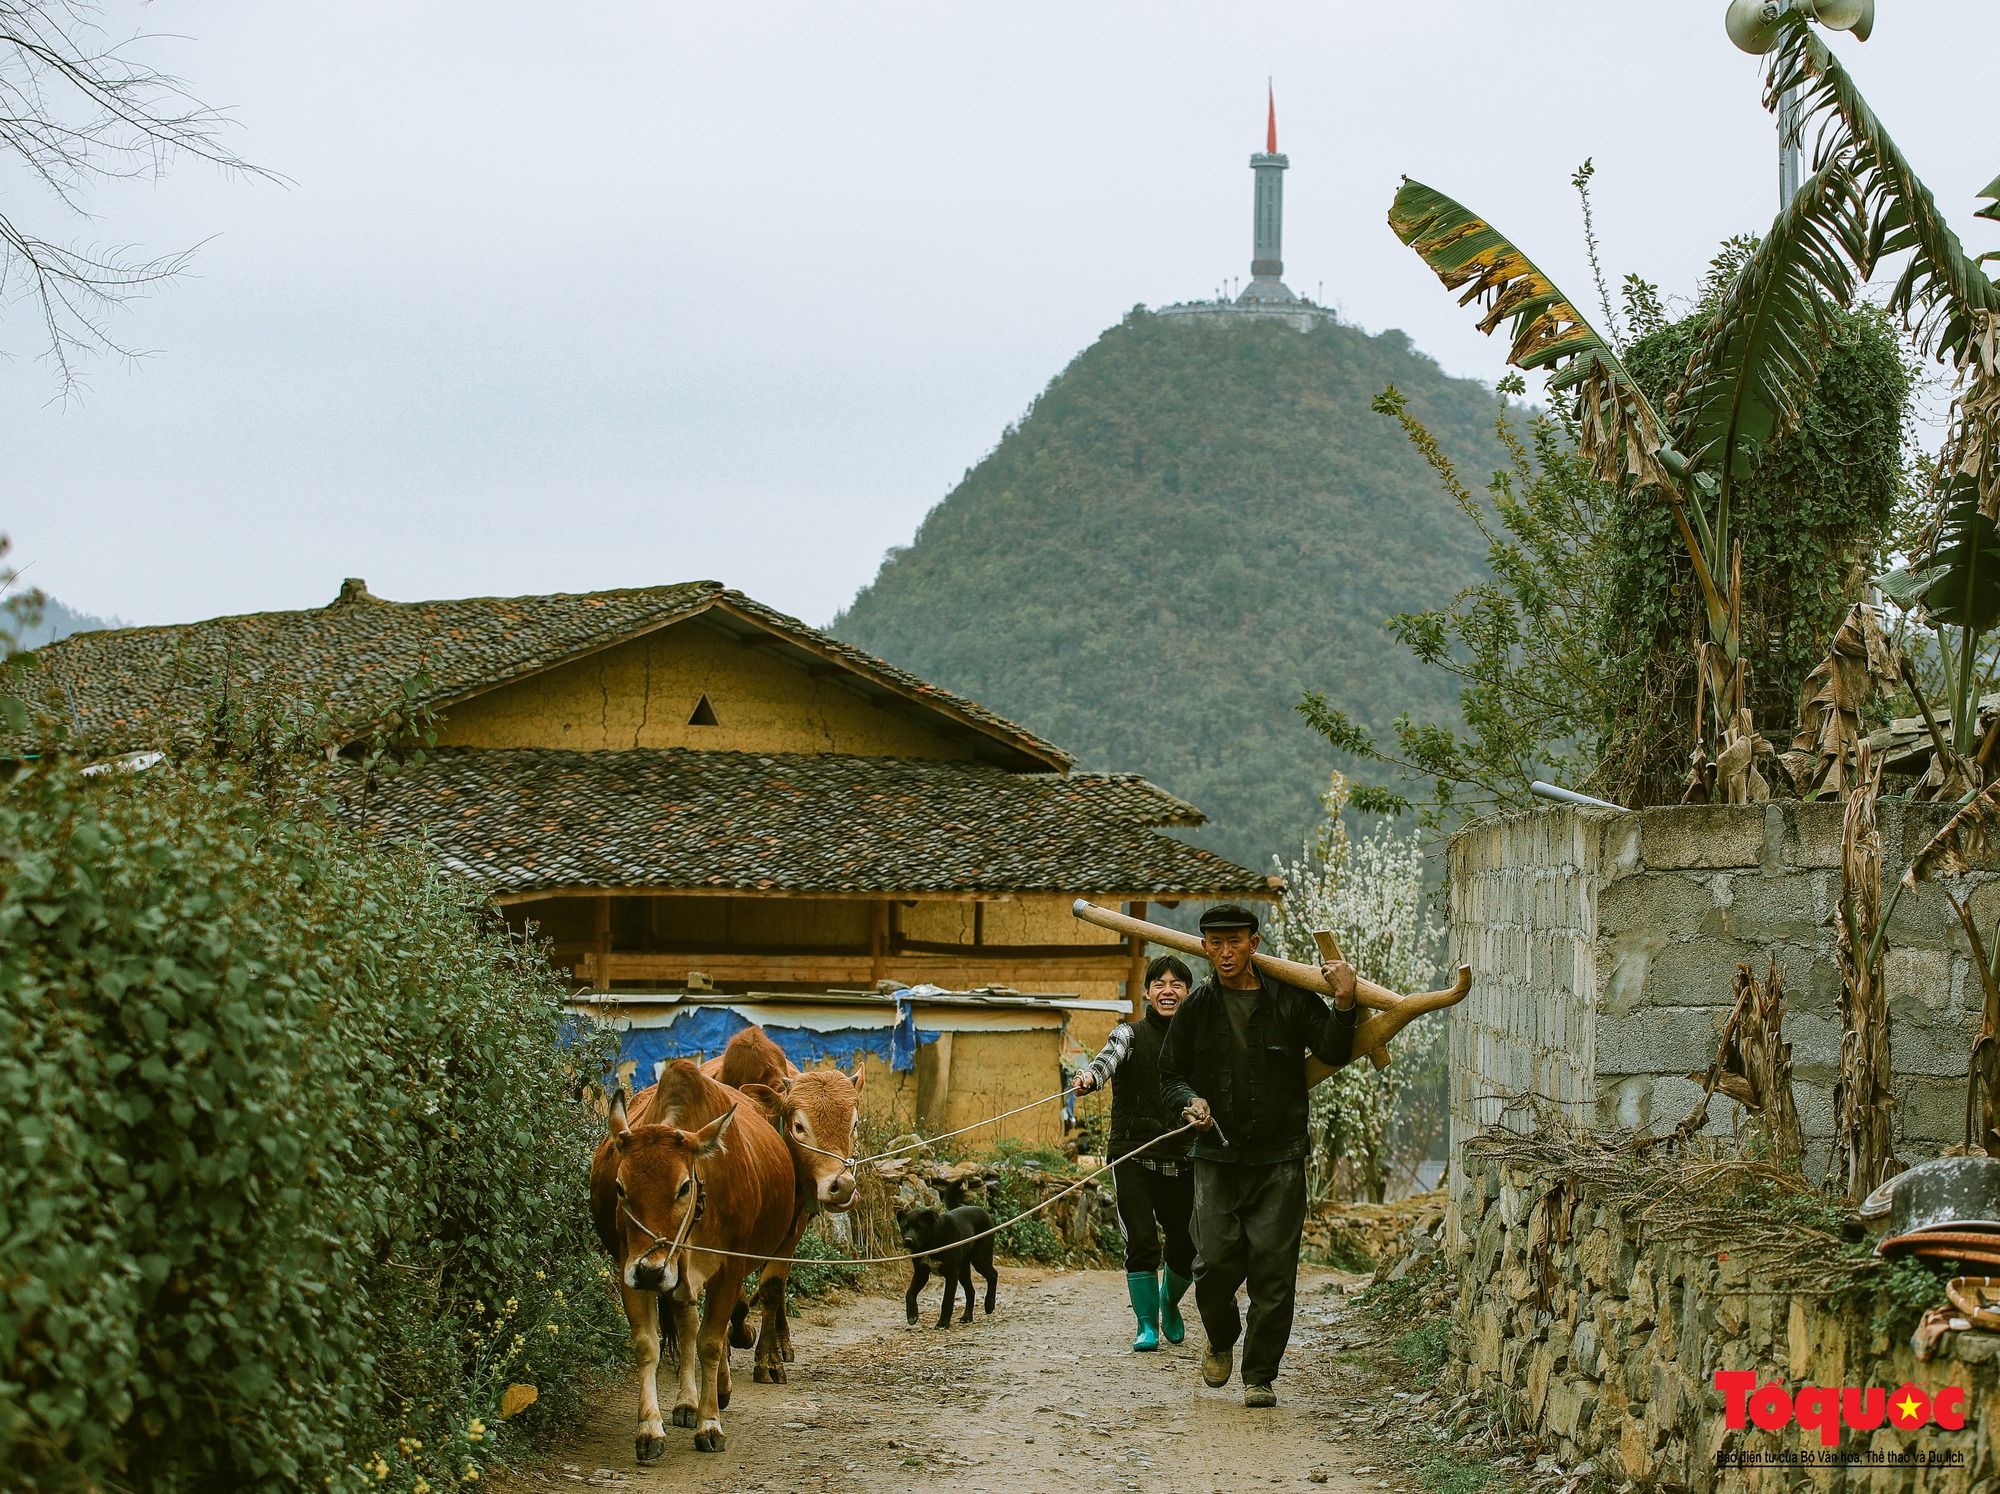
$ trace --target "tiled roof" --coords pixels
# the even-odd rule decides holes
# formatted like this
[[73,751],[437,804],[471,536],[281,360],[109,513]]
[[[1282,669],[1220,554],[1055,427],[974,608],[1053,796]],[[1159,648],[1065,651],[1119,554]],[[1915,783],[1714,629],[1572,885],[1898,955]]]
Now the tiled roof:
[[369,797],[369,827],[397,838],[424,838],[443,861],[493,895],[620,887],[721,888],[798,893],[1042,892],[1200,897],[1269,895],[1266,878],[1160,832],[1160,826],[1198,826],[1200,812],[1135,775],[1013,773],[983,765],[895,758],[663,749],[589,753],[533,749],[455,749],[383,777]]
[[75,635],[39,650],[51,708],[69,720],[72,743],[87,752],[110,753],[164,746],[183,733],[201,734],[203,716],[227,680],[236,692],[252,686],[311,696],[352,737],[401,704],[403,683],[421,674],[431,681],[418,700],[437,708],[703,612],[723,613],[848,669],[875,687],[941,712],[1041,763],[1067,768],[1070,756],[1016,724],[715,582],[577,594],[401,603],[376,598],[354,581],[326,608],[224,617],[190,624],[109,630]]

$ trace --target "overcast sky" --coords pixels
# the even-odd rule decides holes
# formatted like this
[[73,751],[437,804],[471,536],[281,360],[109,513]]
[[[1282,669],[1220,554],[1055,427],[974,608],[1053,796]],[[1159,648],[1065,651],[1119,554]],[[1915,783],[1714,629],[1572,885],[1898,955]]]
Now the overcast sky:
[[[542,592],[719,578],[816,623],[826,622],[1072,356],[1132,306],[1208,296],[1250,258],[1251,150],[1261,148],[1266,75],[1274,78],[1287,175],[1286,279],[1370,331],[1400,326],[1453,373],[1497,378],[1501,352],[1389,233],[1383,215],[1404,172],[1469,202],[1514,236],[1580,300],[1590,296],[1570,172],[1593,156],[1605,267],[1688,292],[1720,237],[1764,227],[1776,205],[1775,136],[1758,102],[1760,65],[1726,42],[1720,0],[1173,3],[647,4],[111,0],[110,24],[174,34],[142,49],[236,119],[234,147],[290,184],[222,179],[198,166],[93,199],[95,223],[68,223],[0,181],[9,213],[46,235],[164,250],[206,239],[190,277],[130,309],[113,330],[152,357],[93,367],[83,397],[62,402],[19,310],[0,318],[0,515],[31,581],[76,607],[149,623],[328,602],[348,574],[393,599]],[[1993,0],[1884,0],[1873,39],[1832,41],[1975,253],[2000,242],[1972,197],[1995,173],[1989,89],[1950,82],[2000,41]]]

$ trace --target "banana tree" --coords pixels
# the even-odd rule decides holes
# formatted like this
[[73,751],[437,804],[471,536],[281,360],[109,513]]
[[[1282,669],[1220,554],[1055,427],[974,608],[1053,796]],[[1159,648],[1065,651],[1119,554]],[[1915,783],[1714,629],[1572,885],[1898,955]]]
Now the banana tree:
[[1767,75],[1766,106],[1797,87],[1803,119],[1817,129],[1816,171],[1778,215],[1713,312],[1680,381],[1658,409],[1573,301],[1512,241],[1468,207],[1407,177],[1390,210],[1390,226],[1466,304],[1482,303],[1481,332],[1509,328],[1509,361],[1525,371],[1549,371],[1549,393],[1571,400],[1581,448],[1599,477],[1653,493],[1673,514],[1703,597],[1707,635],[1701,672],[1717,706],[1717,726],[1739,720],[1744,667],[1739,548],[1731,531],[1732,490],[1772,438],[1793,426],[1829,340],[1833,309],[1847,306],[1884,257],[1907,252],[1910,257],[1889,302],[1926,348],[1955,363],[1965,384],[1959,410],[1984,410],[1987,424],[1955,447],[1991,518],[1996,497],[1994,339],[2000,294],[1959,242],[1836,58],[1793,10]]
[[1951,474],[1946,482],[1942,517],[1930,546],[1921,559],[1876,579],[1884,594],[1934,630],[1943,664],[1950,721],[1949,741],[1938,732],[1937,788],[1941,798],[1982,786],[1969,761],[1976,750],[1980,670],[1977,665],[1989,636],[2000,623],[2000,525],[1981,509],[1976,481],[1964,474]]

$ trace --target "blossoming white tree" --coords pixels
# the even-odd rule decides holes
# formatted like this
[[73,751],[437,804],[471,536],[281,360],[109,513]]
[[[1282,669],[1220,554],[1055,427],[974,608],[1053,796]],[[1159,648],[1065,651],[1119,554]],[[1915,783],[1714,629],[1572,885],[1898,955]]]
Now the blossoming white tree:
[[[1393,990],[1423,990],[1435,984],[1442,933],[1430,917],[1423,877],[1423,851],[1416,833],[1399,834],[1388,824],[1357,840],[1350,837],[1341,817],[1351,793],[1346,777],[1336,772],[1321,800],[1326,815],[1305,833],[1298,858],[1272,857],[1283,886],[1283,903],[1266,927],[1266,948],[1288,958],[1318,963],[1314,930],[1331,930],[1348,960],[1365,976]],[[1353,1062],[1314,1089],[1311,1099],[1309,1185],[1316,1202],[1335,1188],[1345,1161],[1348,1187],[1371,1200],[1381,1201],[1395,1171],[1392,1130],[1401,1097],[1435,1071],[1443,1056],[1444,1013],[1435,1013],[1413,1023],[1395,1043],[1395,1062],[1382,1071],[1365,1062]]]

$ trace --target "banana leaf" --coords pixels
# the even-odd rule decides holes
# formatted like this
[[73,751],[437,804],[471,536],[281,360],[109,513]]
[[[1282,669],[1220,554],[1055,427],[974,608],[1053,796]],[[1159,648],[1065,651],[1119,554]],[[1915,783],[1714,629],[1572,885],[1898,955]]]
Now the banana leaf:
[[1466,305],[1481,301],[1486,309],[1478,330],[1490,335],[1506,322],[1512,340],[1508,361],[1524,371],[1550,369],[1549,391],[1574,398],[1581,449],[1598,479],[1614,482],[1629,476],[1638,486],[1657,488],[1669,502],[1702,589],[1712,632],[1734,658],[1737,631],[1715,578],[1722,565],[1712,529],[1698,504],[1692,508],[1697,537],[1675,479],[1688,473],[1687,463],[1666,439],[1663,420],[1607,342],[1545,273],[1503,234],[1459,202],[1406,176],[1388,212],[1390,227]]
[[1757,245],[1711,317],[1681,383],[1666,404],[1674,444],[1695,465],[1722,478],[1725,496],[1717,509],[1726,516],[1728,482],[1747,476],[1757,452],[1799,420],[1801,396],[1814,380],[1832,334],[1832,308],[1850,305],[1859,285],[1857,266],[1865,252],[1866,232],[1855,187],[1842,159],[1829,162],[1803,185]]
[[1923,570],[1915,593],[1934,624],[1946,624],[1981,635],[2000,623],[2000,525],[1979,510],[1977,487],[1965,479],[1955,483],[1935,550]]
[[1388,214],[1391,230],[1423,259],[1449,291],[1463,290],[1459,304],[1485,303],[1478,330],[1489,335],[1509,322],[1509,362],[1524,371],[1551,370],[1551,392],[1571,392],[1578,399],[1584,449],[1600,476],[1614,481],[1624,471],[1644,485],[1674,486],[1668,468],[1660,462],[1663,422],[1613,351],[1572,302],[1515,244],[1462,204],[1406,176]]
[[2000,293],[1940,214],[1934,199],[1867,104],[1848,73],[1798,10],[1789,10],[1782,19],[1783,32],[1767,78],[1765,105],[1774,110],[1785,89],[1799,87],[1801,126],[1818,122],[1817,161],[1844,156],[1854,174],[1869,225],[1868,248],[1858,268],[1867,277],[1882,258],[1908,250],[1913,255],[1890,295],[1889,310],[1903,317],[1922,347],[1965,367],[1978,331],[1978,311],[2000,311]]

